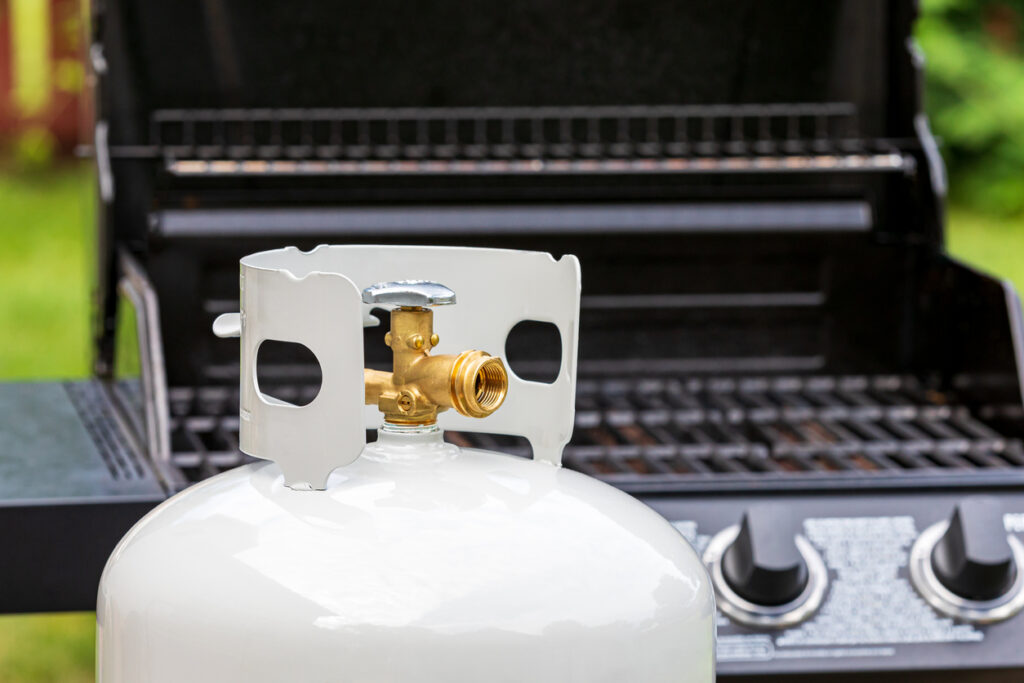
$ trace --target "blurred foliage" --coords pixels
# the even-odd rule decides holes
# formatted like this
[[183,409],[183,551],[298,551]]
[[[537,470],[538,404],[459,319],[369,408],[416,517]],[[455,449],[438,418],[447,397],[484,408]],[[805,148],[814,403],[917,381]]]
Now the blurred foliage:
[[56,160],[57,140],[53,133],[43,125],[30,125],[17,134],[9,152],[10,160],[19,170],[31,172],[40,170],[50,165]]
[[999,278],[1009,280],[1020,293],[1024,291],[1024,218],[1007,219],[953,205],[948,210],[947,249],[950,254]]
[[956,203],[973,209],[1004,216],[1024,214],[1024,0],[924,0],[916,31],[916,37],[927,58],[926,105],[950,173],[951,199]]

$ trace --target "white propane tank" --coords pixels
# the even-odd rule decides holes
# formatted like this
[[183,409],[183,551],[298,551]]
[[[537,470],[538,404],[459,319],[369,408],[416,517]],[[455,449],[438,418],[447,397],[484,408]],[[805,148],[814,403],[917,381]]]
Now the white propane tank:
[[[102,575],[97,604],[97,673],[99,683],[328,683],[512,683],[702,683],[714,680],[715,610],[709,579],[695,552],[668,522],[633,498],[595,479],[560,467],[561,451],[572,435],[580,288],[579,261],[541,253],[485,249],[376,246],[321,246],[307,253],[291,248],[254,254],[241,260],[241,313],[222,316],[213,325],[218,336],[241,336],[240,439],[242,450],[263,460],[210,478],[175,495],[139,521],[116,547]],[[323,383],[314,401],[300,408],[261,393],[256,377],[256,353],[265,339],[302,343],[319,359]],[[556,324],[562,339],[561,368],[553,384],[524,381],[506,370],[501,360],[470,348],[502,352],[510,329],[524,319]],[[526,436],[533,449],[533,460],[452,445],[442,440],[442,428]],[[393,308],[386,340],[394,355],[394,372],[364,371],[362,326],[373,308]],[[380,425],[376,442],[366,443],[366,428]],[[452,355],[430,354],[438,343]]]

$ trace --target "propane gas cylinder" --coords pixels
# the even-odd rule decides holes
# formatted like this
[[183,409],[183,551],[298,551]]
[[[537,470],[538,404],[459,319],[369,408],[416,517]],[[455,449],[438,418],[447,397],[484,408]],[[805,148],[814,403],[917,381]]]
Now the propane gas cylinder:
[[[573,427],[580,279],[578,260],[541,253],[483,249],[376,246],[322,246],[308,253],[290,247],[242,258],[240,313],[222,315],[213,325],[218,336],[240,336],[240,448],[257,461],[217,475],[176,494],[139,521],[116,547],[103,573],[97,601],[99,683],[343,682],[392,683],[598,683],[711,682],[714,678],[714,600],[705,569],[682,535],[647,506],[609,485],[559,466]],[[303,344],[321,367],[322,382],[317,396],[305,406],[291,405],[261,390],[256,371],[259,348],[266,339]],[[553,323],[561,336],[561,367],[551,384],[522,380],[499,357],[511,328],[524,319]],[[527,437],[532,459],[459,447],[443,440],[443,428]],[[390,330],[365,337],[390,348],[391,370],[364,368],[364,324],[376,323],[375,309],[390,314]],[[367,444],[367,430],[376,427],[377,439]]]

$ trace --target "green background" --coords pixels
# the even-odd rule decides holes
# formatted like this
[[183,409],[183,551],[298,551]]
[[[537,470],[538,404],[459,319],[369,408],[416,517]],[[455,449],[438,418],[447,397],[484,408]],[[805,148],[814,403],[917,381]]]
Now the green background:
[[[950,252],[991,272],[1008,278],[1024,291],[1024,68],[1022,28],[1024,2],[984,2],[953,0],[927,0],[916,35],[928,59],[927,107],[949,168],[951,183],[948,240]],[[42,165],[35,155],[0,164],[0,379],[83,377],[88,374],[90,291],[94,268],[94,208],[92,175],[88,166],[64,163]],[[0,683],[92,681],[94,622],[93,614],[0,616]]]

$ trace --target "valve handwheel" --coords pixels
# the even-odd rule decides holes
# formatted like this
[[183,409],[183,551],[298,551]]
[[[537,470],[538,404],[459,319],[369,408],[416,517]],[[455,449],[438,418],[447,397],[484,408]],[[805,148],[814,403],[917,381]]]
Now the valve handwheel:
[[391,372],[364,369],[365,398],[367,404],[377,405],[385,415],[385,427],[418,427],[435,425],[438,412],[451,408],[468,417],[481,418],[491,415],[504,401],[508,386],[508,374],[501,359],[479,350],[468,350],[456,355],[430,355],[441,339],[434,331],[432,306],[455,304],[457,298],[452,290],[439,283],[417,280],[379,283],[362,290],[363,304],[391,306],[391,328],[383,340],[393,351],[393,368]]

